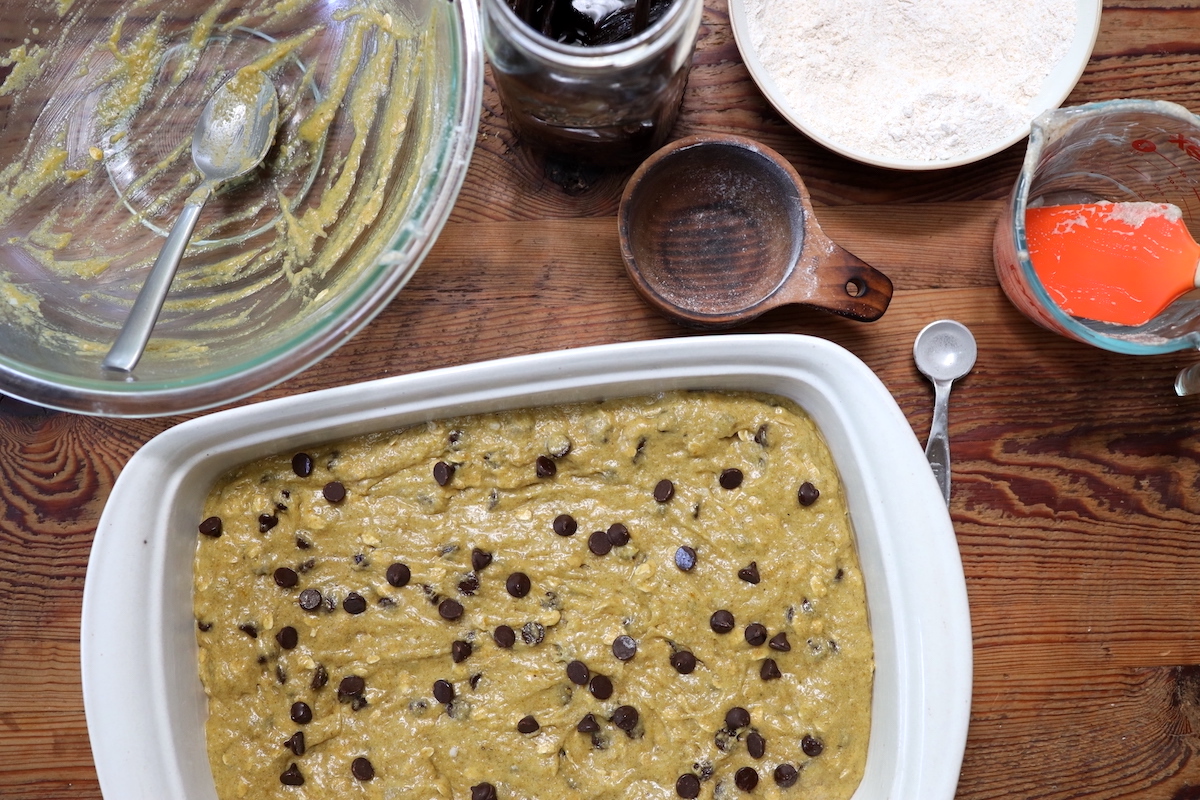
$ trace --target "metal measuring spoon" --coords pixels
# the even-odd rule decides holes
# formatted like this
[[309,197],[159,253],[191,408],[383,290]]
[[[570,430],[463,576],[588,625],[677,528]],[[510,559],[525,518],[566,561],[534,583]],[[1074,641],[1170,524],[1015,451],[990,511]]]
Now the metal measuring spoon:
[[913,353],[918,368],[935,386],[935,404],[930,433],[925,453],[948,505],[949,504],[951,479],[948,427],[948,400],[952,382],[966,375],[976,362],[977,350],[975,339],[967,327],[955,320],[941,320],[928,324],[915,339]]
[[132,371],[142,356],[183,254],[189,242],[204,204],[219,185],[254,169],[264,158],[274,137],[279,115],[278,97],[273,84],[258,69],[243,69],[221,86],[205,106],[193,132],[192,151],[193,161],[204,179],[188,198],[145,282],[118,337],[102,363],[105,368],[125,372]]

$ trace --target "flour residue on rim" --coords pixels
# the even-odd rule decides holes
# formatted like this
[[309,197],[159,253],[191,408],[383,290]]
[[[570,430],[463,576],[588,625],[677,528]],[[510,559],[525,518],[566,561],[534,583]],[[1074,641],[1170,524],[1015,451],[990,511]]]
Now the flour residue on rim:
[[809,130],[848,149],[879,158],[932,162],[947,161],[1002,144],[1020,133],[1031,119],[1030,102],[1037,96],[1054,66],[1067,54],[1076,32],[1077,8],[1071,0],[745,0],[752,47],[784,101]]

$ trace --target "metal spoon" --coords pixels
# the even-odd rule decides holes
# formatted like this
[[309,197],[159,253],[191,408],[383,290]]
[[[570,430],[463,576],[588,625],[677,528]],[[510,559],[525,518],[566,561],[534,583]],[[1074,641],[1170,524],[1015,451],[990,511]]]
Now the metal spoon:
[[925,453],[948,505],[949,504],[951,479],[948,427],[948,400],[952,382],[966,375],[976,362],[977,350],[975,339],[967,327],[955,320],[941,320],[928,324],[916,337],[913,352],[918,369],[935,385],[935,404],[930,433]]
[[193,161],[204,179],[188,198],[145,282],[119,335],[103,362],[104,368],[130,373],[141,358],[182,257],[194,230],[203,205],[220,184],[253,170],[264,157],[274,137],[279,115],[278,97],[273,85],[260,70],[245,68],[222,85],[204,107],[193,133],[192,154]]

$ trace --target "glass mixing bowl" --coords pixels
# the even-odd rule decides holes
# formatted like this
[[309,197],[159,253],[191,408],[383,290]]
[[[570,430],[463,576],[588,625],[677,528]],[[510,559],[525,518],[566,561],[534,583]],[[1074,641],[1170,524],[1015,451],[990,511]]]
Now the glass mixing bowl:
[[[245,3],[150,0],[38,0],[6,6],[9,19],[0,37],[0,136],[0,392],[51,408],[107,416],[153,416],[199,410],[242,398],[288,378],[326,356],[374,317],[413,275],[449,214],[467,170],[481,106],[483,60],[477,3],[446,0],[255,0]],[[207,203],[144,356],[131,375],[101,366],[171,226],[199,177],[190,157],[191,134],[203,104],[221,83],[246,64],[258,64],[271,76],[280,97],[281,117],[274,143],[261,167],[225,187]]]

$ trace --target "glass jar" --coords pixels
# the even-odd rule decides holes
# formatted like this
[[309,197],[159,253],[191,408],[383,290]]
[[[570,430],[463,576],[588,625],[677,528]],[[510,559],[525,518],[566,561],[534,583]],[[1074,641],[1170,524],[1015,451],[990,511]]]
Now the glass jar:
[[637,163],[665,143],[678,113],[691,63],[704,0],[672,0],[660,16],[639,33],[621,41],[592,45],[566,44],[543,34],[518,16],[506,0],[481,0],[484,45],[509,123],[525,146],[600,166],[625,166]]

